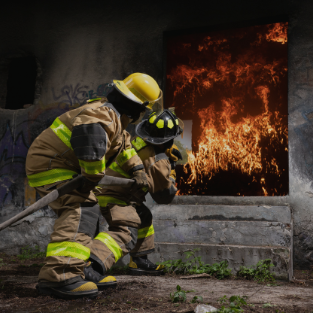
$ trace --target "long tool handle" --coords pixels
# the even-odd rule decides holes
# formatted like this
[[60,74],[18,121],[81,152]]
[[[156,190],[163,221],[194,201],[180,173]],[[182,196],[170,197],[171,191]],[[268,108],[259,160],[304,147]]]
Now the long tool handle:
[[[21,219],[35,212],[54,201],[60,197],[71,192],[73,190],[79,188],[82,184],[84,179],[82,175],[79,175],[73,179],[60,187],[60,188],[54,190],[30,206],[22,212],[16,215],[10,219],[1,224],[0,225],[0,231]],[[123,188],[129,188],[134,184],[134,180],[109,176],[105,176],[99,181],[99,186],[103,187],[115,186],[119,186]]]
[[35,212],[54,201],[60,197],[64,195],[81,186],[81,185],[83,181],[83,176],[79,175],[59,188],[54,190],[45,196],[40,199],[36,202],[20,213],[16,215],[10,219],[1,224],[0,225],[0,231],[21,219]]
[[116,186],[124,188],[129,188],[133,185],[135,181],[132,179],[122,178],[106,175],[98,182],[98,186],[105,188],[112,186]]
[[59,193],[58,190],[53,190],[53,191],[36,202],[20,213],[16,215],[10,219],[1,224],[0,225],[0,231],[14,223],[23,218],[33,213],[38,210],[57,199],[59,197]]

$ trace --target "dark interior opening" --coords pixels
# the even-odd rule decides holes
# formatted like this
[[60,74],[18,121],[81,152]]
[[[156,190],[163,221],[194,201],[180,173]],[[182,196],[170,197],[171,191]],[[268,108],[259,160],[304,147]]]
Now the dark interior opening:
[[37,68],[36,61],[35,57],[24,57],[20,58],[10,59],[8,78],[7,85],[7,91],[6,104],[4,108],[14,110],[21,109],[27,104],[33,104],[34,100],[35,92],[35,87],[37,72]]

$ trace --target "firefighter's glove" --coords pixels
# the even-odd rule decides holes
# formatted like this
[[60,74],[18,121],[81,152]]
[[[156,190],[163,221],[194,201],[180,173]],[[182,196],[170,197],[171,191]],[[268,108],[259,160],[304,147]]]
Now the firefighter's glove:
[[176,163],[178,160],[182,160],[182,155],[175,144],[171,148],[167,149],[165,153],[169,158],[171,165],[171,169],[175,169],[176,165]]
[[134,192],[145,187],[146,188],[150,187],[149,186],[146,174],[144,170],[142,169],[143,170],[138,170],[133,173],[133,177],[130,178],[134,180],[136,180],[135,181],[130,190],[130,192]]
[[93,182],[88,179],[85,177],[83,177],[83,181],[81,186],[78,188],[77,189],[78,192],[83,193],[88,193],[98,185],[98,182]]

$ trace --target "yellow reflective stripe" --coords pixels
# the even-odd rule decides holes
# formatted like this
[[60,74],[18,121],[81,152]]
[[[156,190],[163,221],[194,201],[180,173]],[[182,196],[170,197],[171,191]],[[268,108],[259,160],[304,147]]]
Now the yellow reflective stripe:
[[59,118],[56,118],[53,123],[50,127],[54,132],[62,141],[62,142],[70,148],[72,149],[70,141],[72,133],[68,128],[63,122],[61,122]]
[[95,98],[87,100],[87,103],[89,103],[99,100],[101,100],[101,98]]
[[179,126],[179,120],[177,119],[175,121],[177,126],[178,124]]
[[98,200],[99,205],[102,207],[106,207],[108,203],[115,204],[123,205],[127,205],[127,203],[126,202],[115,198],[110,196],[96,196]]
[[164,120],[162,120],[160,119],[156,124],[157,127],[160,128],[164,128]]
[[97,174],[103,172],[105,169],[105,158],[101,159],[103,160],[91,162],[87,162],[82,160],[79,160],[79,162],[80,166],[84,168],[85,172],[88,174]]
[[154,115],[153,116],[149,118],[149,121],[152,125],[153,123],[157,117],[158,116]]
[[138,230],[138,239],[142,239],[150,236],[154,234],[154,229],[153,225],[146,227]]
[[132,177],[124,171],[116,162],[113,162],[110,166],[109,168],[114,171],[118,173],[127,178],[128,178]]
[[168,120],[167,124],[168,128],[172,129],[174,126],[174,124],[172,120]]
[[142,138],[138,137],[136,138],[131,142],[133,146],[134,146],[137,151],[138,151],[145,147],[146,146],[148,145],[146,143]]
[[31,187],[37,187],[46,185],[54,183],[59,181],[63,181],[69,179],[71,179],[73,175],[78,174],[75,172],[70,170],[64,169],[54,169],[50,170],[27,176],[28,178],[28,182]]
[[100,232],[95,238],[95,239],[100,241],[105,244],[114,255],[115,257],[115,262],[116,262],[121,258],[123,254],[122,250],[117,243],[109,234],[102,232]]
[[78,243],[74,242],[57,242],[53,243],[49,243],[47,247],[46,257],[47,256],[57,256],[72,257],[80,259],[84,261],[88,260],[90,256],[90,249]]
[[137,153],[135,149],[133,148],[125,150],[124,150],[118,155],[117,159],[116,159],[119,165],[121,166],[134,156],[138,154]]

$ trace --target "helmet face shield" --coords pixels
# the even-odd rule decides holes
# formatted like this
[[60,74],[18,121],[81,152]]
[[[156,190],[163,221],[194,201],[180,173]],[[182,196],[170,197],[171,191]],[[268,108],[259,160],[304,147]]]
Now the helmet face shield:
[[149,102],[149,104],[145,107],[153,111],[157,114],[161,113],[163,110],[163,93],[161,89],[160,90],[159,98],[154,101]]

